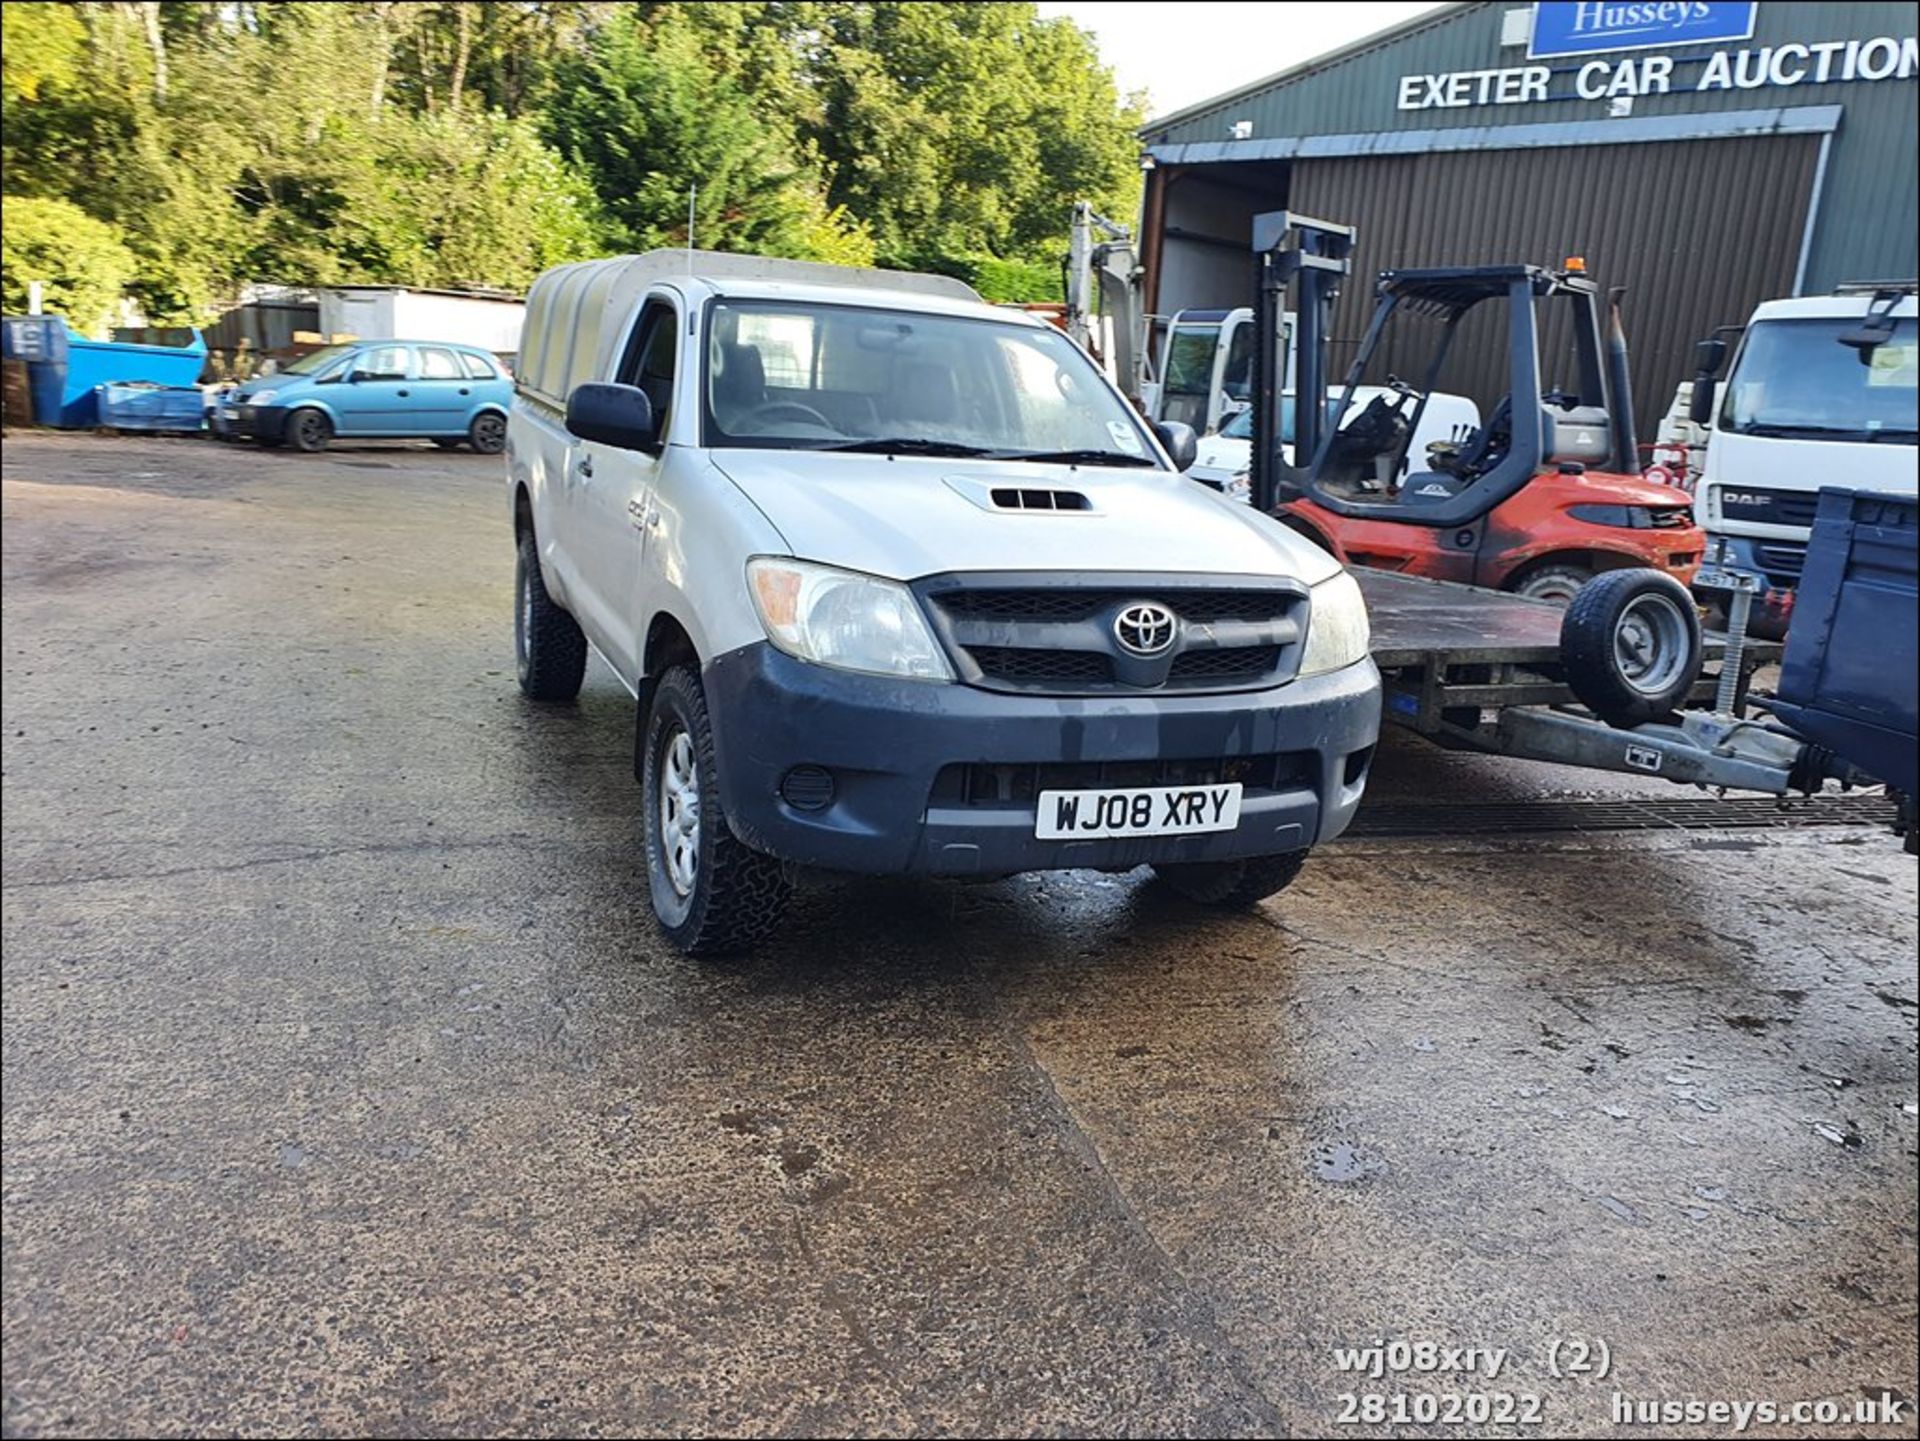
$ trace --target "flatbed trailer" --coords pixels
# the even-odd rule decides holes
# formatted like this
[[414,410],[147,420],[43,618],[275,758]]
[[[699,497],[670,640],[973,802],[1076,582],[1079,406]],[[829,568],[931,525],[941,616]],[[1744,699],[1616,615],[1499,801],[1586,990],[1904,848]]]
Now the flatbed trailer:
[[[1445,747],[1509,755],[1688,782],[1785,794],[1794,776],[1771,755],[1756,756],[1749,745],[1727,746],[1725,730],[1706,735],[1670,725],[1608,726],[1584,710],[1562,674],[1561,608],[1547,602],[1451,582],[1357,567],[1352,572],[1369,604],[1373,658],[1383,675],[1385,721],[1412,730]],[[1711,632],[1703,637],[1703,668],[1686,699],[1705,713],[1730,709],[1719,705],[1728,638]],[[1782,646],[1748,638],[1738,652],[1733,704],[1723,723],[1734,733],[1753,724],[1738,720],[1754,670],[1781,658]]]

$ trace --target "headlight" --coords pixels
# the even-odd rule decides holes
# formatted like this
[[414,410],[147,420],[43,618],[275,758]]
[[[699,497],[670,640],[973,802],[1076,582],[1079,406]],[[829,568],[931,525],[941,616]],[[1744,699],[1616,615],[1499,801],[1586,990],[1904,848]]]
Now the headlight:
[[747,563],[748,588],[771,643],[784,652],[802,660],[853,671],[930,680],[953,680],[953,673],[908,588],[896,582],[796,560],[757,558]]
[[245,398],[245,403],[256,405],[270,405],[275,399],[278,392],[268,389],[256,392]]
[[1350,573],[1343,571],[1312,587],[1307,642],[1298,674],[1304,677],[1337,670],[1360,661],[1369,653],[1370,631],[1364,602],[1359,586]]

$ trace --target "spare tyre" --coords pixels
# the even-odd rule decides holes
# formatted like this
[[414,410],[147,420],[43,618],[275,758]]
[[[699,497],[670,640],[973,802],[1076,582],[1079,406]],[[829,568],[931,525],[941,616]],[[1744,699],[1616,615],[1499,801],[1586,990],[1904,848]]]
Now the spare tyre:
[[1648,568],[1628,568],[1604,572],[1580,587],[1563,615],[1560,635],[1563,666],[1567,682],[1579,700],[1608,724],[1624,729],[1666,716],[1683,702],[1698,678],[1702,663],[1702,630],[1694,601],[1684,586],[1669,574]]

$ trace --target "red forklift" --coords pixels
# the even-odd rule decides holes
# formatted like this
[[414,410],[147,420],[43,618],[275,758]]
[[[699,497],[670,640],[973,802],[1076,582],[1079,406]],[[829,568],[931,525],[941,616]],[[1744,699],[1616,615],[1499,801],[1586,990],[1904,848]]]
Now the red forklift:
[[[1564,604],[1597,572],[1648,566],[1689,584],[1706,547],[1685,492],[1641,478],[1630,400],[1627,351],[1615,292],[1602,333],[1600,290],[1577,259],[1558,271],[1519,264],[1389,270],[1378,275],[1374,313],[1337,396],[1323,407],[1285,404],[1286,397],[1328,395],[1327,353],[1333,304],[1350,271],[1355,229],[1279,211],[1254,217],[1254,240],[1261,276],[1256,308],[1251,499],[1350,564],[1503,590]],[[1507,338],[1507,390],[1474,433],[1411,458],[1406,452],[1463,324],[1485,325],[1491,310]],[[1542,378],[1542,334],[1554,337],[1568,373]],[[1364,383],[1386,390],[1353,414],[1355,389]],[[1288,378],[1284,326],[1291,310],[1296,375]],[[1418,375],[1411,383],[1385,369],[1389,361]],[[1292,410],[1293,435],[1279,422]]]

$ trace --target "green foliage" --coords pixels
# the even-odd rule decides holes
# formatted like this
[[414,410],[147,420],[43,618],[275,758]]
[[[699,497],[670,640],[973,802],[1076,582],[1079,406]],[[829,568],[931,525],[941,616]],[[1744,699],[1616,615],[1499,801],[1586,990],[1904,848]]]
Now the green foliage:
[[0,93],[8,101],[36,101],[44,87],[70,84],[76,72],[86,38],[85,28],[71,4],[18,2],[0,5]]
[[697,244],[855,264],[917,265],[960,274],[993,299],[1057,299],[1066,221],[1074,199],[1127,215],[1137,199],[1133,106],[1120,100],[1086,33],[1025,3],[598,3],[359,0],[147,3],[6,4],[1,154],[11,222],[15,196],[62,201],[108,226],[134,259],[129,286],[157,323],[205,318],[246,281],[522,287],[546,265],[599,252],[685,243],[688,186],[699,185]]
[[27,311],[30,281],[42,281],[45,311],[65,316],[75,329],[94,336],[102,335],[114,320],[122,292],[135,272],[136,260],[115,229],[62,200],[9,196],[0,207],[0,304],[8,314],[21,314]]

